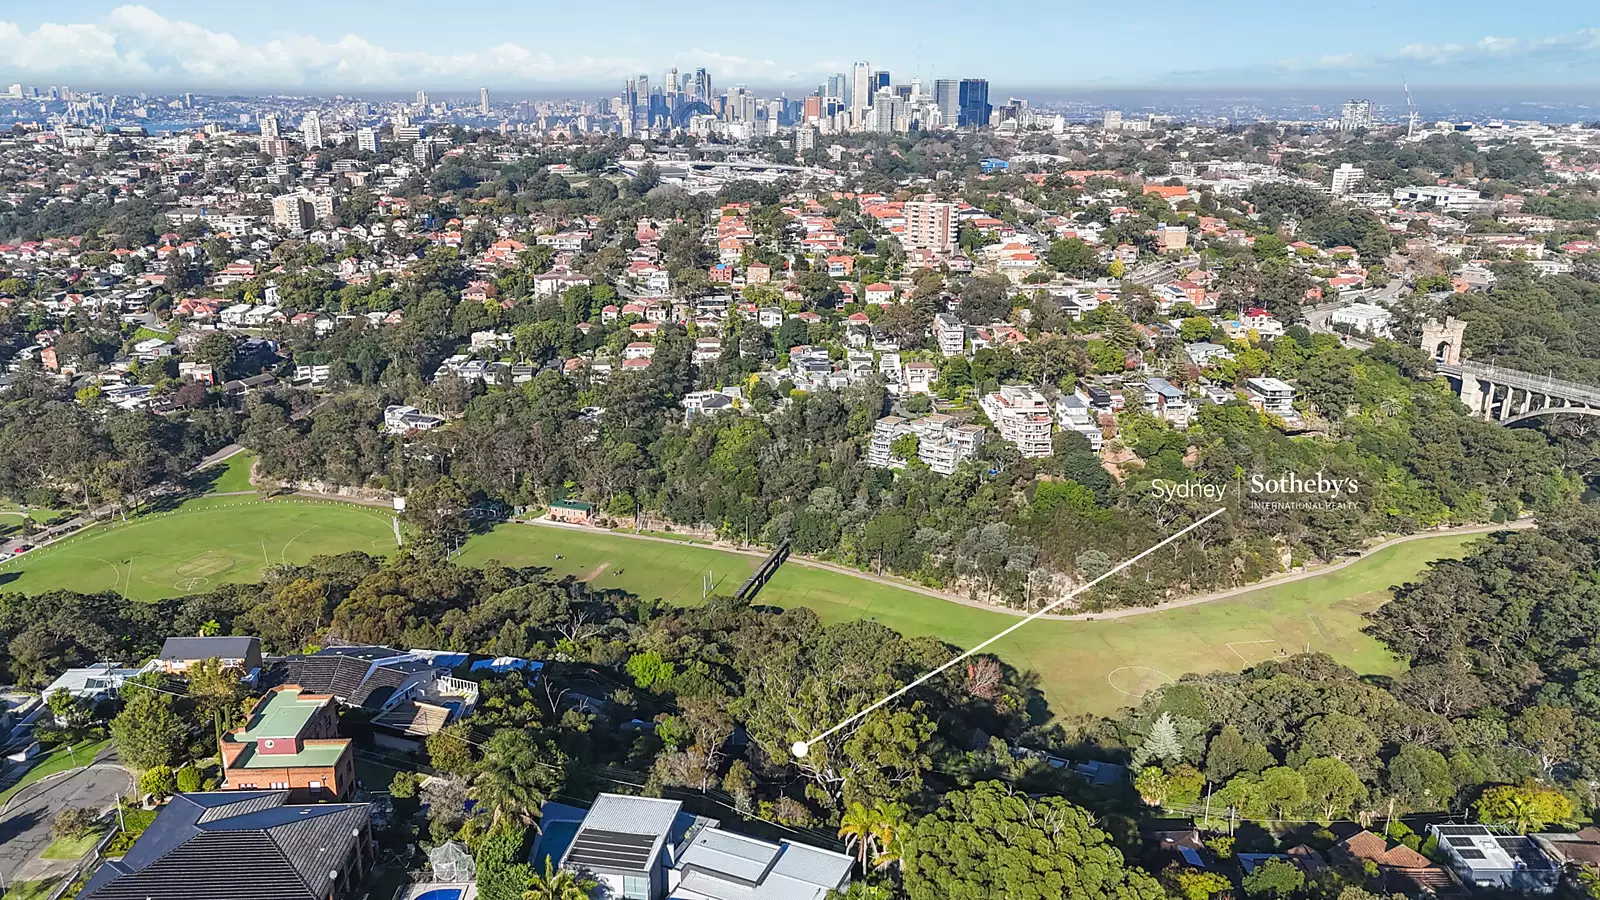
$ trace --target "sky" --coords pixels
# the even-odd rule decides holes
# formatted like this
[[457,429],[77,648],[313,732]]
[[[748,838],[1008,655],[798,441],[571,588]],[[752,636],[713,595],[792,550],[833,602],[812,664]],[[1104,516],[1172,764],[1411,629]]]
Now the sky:
[[0,81],[106,89],[386,91],[499,89],[508,91],[615,90],[630,73],[649,73],[654,84],[669,67],[709,69],[718,89],[736,84],[808,90],[828,75],[862,60],[904,82],[913,77],[981,77],[1002,88],[1239,87],[1260,89],[1358,85],[1600,85],[1600,22],[1589,2],[1561,0],[1526,6],[1495,0],[1391,0],[1335,4],[1248,0],[1142,0],[1134,4],[1064,0],[869,2],[743,0],[556,2],[545,0],[439,0],[217,2],[213,0],[148,0],[140,5],[64,0],[5,0],[0,5]]

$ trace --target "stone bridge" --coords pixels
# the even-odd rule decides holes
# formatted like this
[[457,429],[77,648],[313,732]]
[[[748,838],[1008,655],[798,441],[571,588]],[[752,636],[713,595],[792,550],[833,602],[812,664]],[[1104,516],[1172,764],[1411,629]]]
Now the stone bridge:
[[1461,359],[1461,343],[1466,323],[1449,317],[1444,323],[1429,321],[1423,325],[1422,348],[1434,357],[1438,371],[1449,378],[1462,402],[1476,415],[1510,425],[1541,417],[1556,415],[1579,415],[1600,417],[1600,387],[1577,383],[1503,367],[1488,365]]

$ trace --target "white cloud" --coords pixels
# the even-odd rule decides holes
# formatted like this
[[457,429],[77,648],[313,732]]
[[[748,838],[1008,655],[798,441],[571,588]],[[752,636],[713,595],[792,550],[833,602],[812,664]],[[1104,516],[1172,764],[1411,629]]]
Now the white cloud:
[[1275,84],[1311,82],[1333,84],[1379,79],[1424,78],[1439,83],[1486,83],[1499,81],[1521,84],[1569,82],[1594,83],[1600,68],[1600,27],[1537,39],[1486,36],[1471,43],[1411,43],[1386,52],[1329,54],[1312,59],[1288,58],[1264,64],[1169,73],[1162,80],[1187,82]]
[[[187,21],[169,19],[142,5],[118,6],[100,23],[44,24],[26,33],[17,24],[0,20],[0,69],[25,79],[68,78],[95,82],[207,87],[329,87],[334,88],[489,85],[526,87],[619,80],[656,67],[631,58],[582,55],[558,57],[508,42],[477,51],[443,53],[390,50],[351,33],[332,43],[310,35],[288,34],[253,44]],[[784,75],[775,62],[697,50],[692,58],[722,80],[753,79],[771,81]]]

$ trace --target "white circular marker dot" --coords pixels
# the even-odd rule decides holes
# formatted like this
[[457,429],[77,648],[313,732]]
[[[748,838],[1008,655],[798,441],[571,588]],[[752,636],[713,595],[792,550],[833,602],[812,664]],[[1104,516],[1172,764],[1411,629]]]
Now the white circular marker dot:
[[809,747],[807,741],[796,741],[791,748],[793,755],[797,758],[803,758],[808,755]]

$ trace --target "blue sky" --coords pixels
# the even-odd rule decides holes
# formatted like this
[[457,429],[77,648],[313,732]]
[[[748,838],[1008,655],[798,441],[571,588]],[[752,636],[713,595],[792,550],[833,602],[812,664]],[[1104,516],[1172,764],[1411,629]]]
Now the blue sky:
[[607,0],[603,2],[389,2],[150,0],[134,5],[76,0],[8,0],[0,5],[0,81],[161,88],[463,89],[484,85],[508,91],[613,86],[631,70],[659,76],[668,67],[708,67],[717,83],[804,88],[860,59],[896,77],[986,77],[1000,87],[1073,88],[1186,85],[1268,88],[1396,83],[1600,85],[1600,24],[1589,3],[1553,2],[1537,6],[1478,0],[1395,0],[1348,4],[1283,3],[1260,0],[1142,0],[1136,3],[1016,0],[1010,3],[964,2],[875,3],[820,0],[804,3]]

